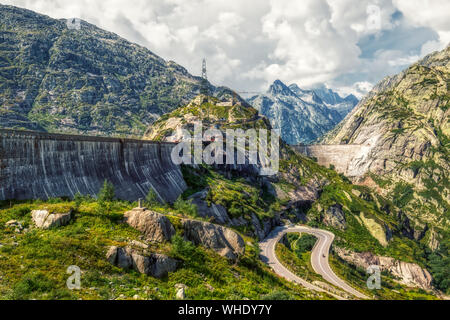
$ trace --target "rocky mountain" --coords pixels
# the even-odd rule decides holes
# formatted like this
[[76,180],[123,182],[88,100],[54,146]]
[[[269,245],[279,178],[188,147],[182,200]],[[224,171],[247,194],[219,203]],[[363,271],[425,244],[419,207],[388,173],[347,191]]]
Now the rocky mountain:
[[376,188],[380,193],[388,196],[411,221],[409,222],[415,231],[409,235],[419,240],[425,237],[435,250],[438,244],[436,232],[448,236],[450,221],[449,211],[450,207],[449,163],[449,137],[450,131],[449,116],[450,94],[449,96],[450,46],[442,51],[432,53],[399,74],[385,79],[375,87],[371,93],[354,109],[344,122],[324,139],[325,144],[351,144],[366,145],[366,152],[349,164],[357,182]]
[[[182,196],[196,207],[197,217],[238,230],[246,236],[262,240],[283,221],[301,222],[316,227],[329,229],[337,236],[333,248],[346,248],[356,252],[370,252],[374,255],[393,258],[399,266],[408,265],[400,263],[416,263],[415,270],[428,270],[428,253],[424,254],[432,236],[432,230],[424,230],[416,227],[396,204],[366,186],[355,185],[334,171],[320,166],[312,160],[299,155],[292,151],[290,146],[280,143],[280,171],[272,176],[260,176],[257,171],[249,169],[248,166],[218,165],[183,166],[183,175],[189,189]],[[183,141],[182,129],[192,132],[195,123],[201,121],[204,125],[203,129],[215,128],[223,132],[230,128],[270,128],[267,118],[260,116],[255,109],[244,104],[233,104],[213,98],[200,95],[188,104],[162,117],[150,126],[144,138],[153,140],[172,141]],[[409,273],[392,268],[388,272],[407,278]],[[360,282],[364,288],[367,278],[363,278]],[[203,141],[204,148],[211,142]],[[419,233],[424,240],[419,241]]]
[[301,89],[298,85],[294,84],[287,86],[279,80],[276,80],[270,87],[266,94],[255,96],[247,101],[252,105],[263,115],[269,118],[273,127],[281,130],[281,135],[284,141],[289,144],[311,143],[331,130],[352,110],[357,103],[356,97],[352,96],[343,99],[336,93],[329,89],[307,90]]
[[[352,94],[348,95],[347,97],[343,98],[337,93],[332,90],[323,86],[313,90],[314,93],[319,96],[322,100],[329,108],[337,110],[341,115],[344,118],[352,111],[359,102],[358,98]],[[292,85],[295,86],[297,85]]]
[[113,34],[81,20],[79,29],[69,29],[65,19],[58,20],[23,9],[10,6],[0,5],[0,109],[0,127],[33,129],[60,132],[112,135],[141,136],[149,124],[160,116],[189,101],[198,93],[201,79],[191,75],[181,66],[171,61],[166,61],[145,48],[130,42]]

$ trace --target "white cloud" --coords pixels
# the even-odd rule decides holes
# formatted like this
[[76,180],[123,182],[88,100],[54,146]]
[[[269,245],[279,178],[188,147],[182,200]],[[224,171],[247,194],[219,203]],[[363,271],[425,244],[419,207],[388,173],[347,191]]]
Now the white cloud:
[[[448,17],[450,2],[446,0],[364,0],[360,1],[346,0],[191,0],[127,0],[71,0],[3,0],[2,3],[20,6],[58,18],[78,17],[147,47],[155,53],[167,60],[173,60],[184,66],[193,74],[200,74],[202,57],[207,57],[209,77],[214,84],[227,85],[240,91],[264,90],[276,79],[306,87],[326,83],[336,89],[361,95],[384,76],[397,72],[427,53],[443,48],[450,40],[450,23]],[[402,38],[400,33],[415,28],[426,28],[435,33],[437,37],[420,39],[416,48],[407,47],[410,39]]]
[[428,27],[436,31],[439,36],[439,41],[428,41],[422,46],[421,57],[431,52],[445,48],[450,43],[450,20],[449,16],[450,10],[450,1],[446,0],[392,0],[395,5],[405,16],[412,24],[420,26]]

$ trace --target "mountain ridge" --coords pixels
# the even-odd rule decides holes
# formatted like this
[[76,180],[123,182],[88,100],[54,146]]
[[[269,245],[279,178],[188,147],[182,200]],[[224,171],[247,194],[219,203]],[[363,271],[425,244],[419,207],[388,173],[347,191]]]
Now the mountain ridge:
[[[409,67],[399,74],[386,78],[378,84],[374,88],[347,117],[342,124],[324,138],[323,142],[327,144],[361,144],[370,146],[369,151],[356,161],[350,164],[352,171],[356,173],[356,182],[374,187],[381,193],[387,195],[400,206],[418,230],[433,230],[445,238],[450,224],[449,211],[450,207],[449,164],[449,136],[450,132],[449,119],[450,97],[448,93],[450,69],[450,46],[443,50],[432,53]],[[438,238],[435,233],[431,238],[435,250]],[[424,233],[418,233],[415,238],[422,239]]]
[[[273,127],[277,129],[281,129],[281,134],[284,141],[289,144],[312,143],[335,127],[348,113],[357,104],[351,96],[342,99],[337,93],[330,90],[319,93],[314,90],[303,90],[296,84],[292,84],[288,86],[279,80],[275,80],[266,93],[252,97],[247,101],[253,106],[263,115],[269,118]],[[327,103],[322,98],[331,102]]]
[[[0,86],[0,125],[7,128],[41,130],[41,131],[105,135],[141,136],[149,124],[164,114],[191,100],[199,91],[201,78],[192,75],[183,67],[172,61],[167,61],[145,48],[87,22],[80,20],[80,30],[72,30],[67,27],[66,19],[55,19],[24,9],[12,6],[0,5],[2,20],[0,24],[0,78],[3,82]],[[210,85],[210,91],[215,92],[225,89]]]

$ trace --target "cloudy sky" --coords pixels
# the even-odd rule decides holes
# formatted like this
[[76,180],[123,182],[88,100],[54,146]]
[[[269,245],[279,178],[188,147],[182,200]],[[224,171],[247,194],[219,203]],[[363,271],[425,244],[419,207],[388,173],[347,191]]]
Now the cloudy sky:
[[238,91],[265,91],[270,83],[278,78],[287,84],[296,83],[304,89],[324,85],[344,93],[354,93],[361,96],[385,76],[396,73],[430,52],[444,48],[450,41],[450,1],[446,0],[189,0],[70,0],[0,0],[1,3],[24,7],[57,18],[78,17],[146,47],[167,60],[173,60],[187,68],[193,74],[200,75],[202,58],[207,57],[209,78],[215,85],[226,85]]

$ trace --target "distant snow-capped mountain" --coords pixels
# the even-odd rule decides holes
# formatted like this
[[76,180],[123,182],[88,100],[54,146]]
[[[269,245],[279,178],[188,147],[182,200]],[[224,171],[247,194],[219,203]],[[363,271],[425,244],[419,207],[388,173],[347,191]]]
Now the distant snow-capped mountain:
[[305,90],[294,84],[288,86],[279,80],[276,80],[265,94],[258,95],[248,99],[248,102],[256,108],[260,113],[268,118],[274,128],[281,130],[281,137],[287,144],[311,143],[331,130],[357,105],[358,99],[352,95],[345,98],[340,97],[338,94],[329,89]]

